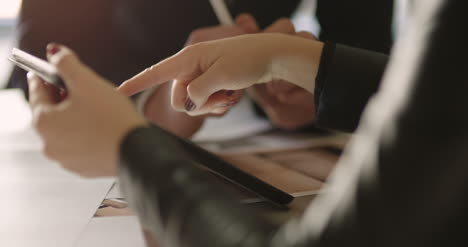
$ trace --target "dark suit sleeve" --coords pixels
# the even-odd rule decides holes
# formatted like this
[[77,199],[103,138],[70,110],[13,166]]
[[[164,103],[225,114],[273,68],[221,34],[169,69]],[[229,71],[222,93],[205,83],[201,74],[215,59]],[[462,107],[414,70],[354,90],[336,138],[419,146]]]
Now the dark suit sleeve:
[[254,212],[244,209],[224,195],[203,172],[196,169],[179,154],[177,144],[163,138],[152,128],[143,128],[132,131],[122,144],[122,159],[120,174],[124,193],[144,224],[150,228],[158,239],[172,246],[317,246],[335,247],[350,246],[368,247],[383,246],[421,247],[464,246],[468,239],[466,232],[468,228],[468,184],[467,180],[468,142],[468,84],[466,78],[468,50],[468,33],[460,28],[459,24],[467,22],[468,3],[464,0],[441,1],[425,2],[415,21],[416,27],[397,47],[381,90],[365,112],[363,122],[345,155],[330,180],[327,192],[316,200],[300,220],[293,220],[283,226],[276,226],[264,220]]
[[320,67],[316,80],[315,98],[316,112],[316,123],[319,127],[347,132],[351,132],[355,130],[359,122],[362,113],[369,100],[378,90],[388,59],[387,55],[380,53],[339,44],[326,43],[323,50]]

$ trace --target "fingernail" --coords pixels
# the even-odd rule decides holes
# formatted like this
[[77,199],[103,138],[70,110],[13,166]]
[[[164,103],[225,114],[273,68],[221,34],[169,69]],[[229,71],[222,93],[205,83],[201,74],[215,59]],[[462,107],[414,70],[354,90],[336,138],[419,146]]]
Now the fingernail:
[[224,93],[228,96],[230,96],[234,95],[235,91],[233,90],[229,90]]
[[216,106],[218,108],[224,108],[229,106],[228,103],[223,103]]
[[47,47],[47,51],[50,55],[54,55],[60,51],[60,46],[56,44],[49,44]]
[[227,103],[227,106],[233,106],[237,104],[238,102],[234,100],[235,101],[231,101]]
[[188,98],[186,101],[185,105],[185,109],[189,112],[194,110],[196,107],[196,105],[191,101],[192,100]]

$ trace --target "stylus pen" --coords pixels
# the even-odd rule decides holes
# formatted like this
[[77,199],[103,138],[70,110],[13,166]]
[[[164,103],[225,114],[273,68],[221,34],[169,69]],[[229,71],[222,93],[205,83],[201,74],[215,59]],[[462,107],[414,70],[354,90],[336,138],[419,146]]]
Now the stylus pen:
[[234,25],[234,21],[225,2],[225,0],[210,0],[210,2],[219,21],[221,25]]

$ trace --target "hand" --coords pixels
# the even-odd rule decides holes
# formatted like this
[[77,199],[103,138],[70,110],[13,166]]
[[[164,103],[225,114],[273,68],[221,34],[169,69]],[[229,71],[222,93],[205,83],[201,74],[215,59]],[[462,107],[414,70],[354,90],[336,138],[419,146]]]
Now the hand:
[[[246,90],[250,96],[264,111],[272,123],[279,128],[291,130],[299,128],[314,122],[316,109],[314,102],[314,94],[297,86],[284,81],[274,81],[266,84],[256,85]],[[305,32],[296,33],[293,29],[294,34],[301,37],[316,40],[316,39],[312,34]]]
[[211,27],[208,27],[197,29],[191,32],[185,46],[187,46],[203,42],[216,40],[226,38],[247,34],[251,34],[260,32],[260,29],[255,19],[252,15],[248,14],[242,14],[237,16],[235,20],[235,25],[219,25]]
[[118,90],[127,95],[131,95],[150,87],[175,79],[172,97],[174,108],[179,111],[186,111],[192,115],[205,114],[218,107],[222,107],[220,97],[226,98],[218,93],[224,90],[238,90],[247,88],[253,85],[278,80],[285,80],[313,92],[315,78],[323,46],[321,42],[280,34],[256,34],[254,35],[247,35],[221,40],[201,43],[187,47],[177,54],[151,67],[123,84]]
[[[146,103],[144,109],[144,114],[148,120],[161,126],[181,137],[189,137],[195,133],[201,126],[206,117],[211,116],[219,117],[224,114],[242,98],[243,91],[235,91],[224,92],[228,97],[224,98],[223,96],[225,107],[220,107],[210,112],[214,114],[192,117],[184,113],[175,111],[172,107],[170,98],[172,90],[172,83],[168,83],[162,85],[155,90]],[[248,14],[241,14],[236,19],[236,25],[221,25],[212,27],[197,29],[191,33],[187,41],[186,46],[206,41],[214,40],[246,34],[259,32],[259,28],[254,17]],[[220,102],[219,105],[224,104]]]
[[42,80],[32,74],[28,74],[28,78],[30,93],[30,104],[32,109],[34,125],[44,142],[44,152],[50,159],[58,161],[63,167],[84,176],[112,176],[116,174],[118,159],[119,145],[126,134],[131,130],[137,127],[146,125],[144,118],[136,112],[130,100],[116,91],[112,85],[82,64],[72,52],[63,46],[48,45],[48,60],[56,66],[67,87],[68,95],[63,101],[57,103],[54,97],[47,88]]

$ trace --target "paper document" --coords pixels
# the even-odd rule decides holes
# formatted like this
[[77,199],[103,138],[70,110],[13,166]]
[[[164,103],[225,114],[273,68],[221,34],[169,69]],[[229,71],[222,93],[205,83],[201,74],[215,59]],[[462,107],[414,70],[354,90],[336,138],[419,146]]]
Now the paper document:
[[102,247],[106,246],[117,247],[146,247],[146,243],[144,237],[140,224],[136,216],[126,216],[124,217],[103,217],[93,218],[77,242],[76,247]]
[[2,195],[2,203],[0,203],[0,246],[31,247],[58,247],[73,246],[79,235],[84,229],[95,212],[108,189],[113,181],[84,181],[80,182],[60,181],[4,181],[0,180],[0,195]]
[[219,118],[208,118],[200,130],[195,135],[192,139],[197,142],[204,141],[202,142],[211,141],[222,141],[250,136],[267,131],[272,129],[272,126],[268,120],[261,118],[254,113],[252,102],[246,97],[245,97],[225,115]]
[[72,246],[87,225],[114,182],[114,179],[106,179],[92,180],[84,179],[65,170],[56,163],[49,160],[42,154],[42,144],[40,139],[30,126],[31,114],[27,103],[19,90],[0,91],[0,114],[4,116],[0,122],[0,194],[2,198],[0,205],[0,246],[34,247],[61,247]]

